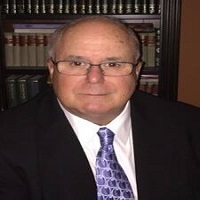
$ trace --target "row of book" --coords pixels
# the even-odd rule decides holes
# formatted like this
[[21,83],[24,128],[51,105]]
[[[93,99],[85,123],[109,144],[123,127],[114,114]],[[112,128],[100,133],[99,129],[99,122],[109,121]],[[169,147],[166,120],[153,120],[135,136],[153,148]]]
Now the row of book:
[[[57,28],[62,24],[13,24],[14,32],[7,32],[3,35],[5,35],[5,44],[6,66],[9,67],[45,67],[47,66],[48,48],[48,39],[49,35]],[[160,35],[158,29],[154,28],[152,23],[136,23],[134,24],[129,24],[130,28],[133,28],[138,34],[141,40],[142,48],[142,59],[145,63],[145,67],[150,67],[159,66],[160,62],[159,56],[160,40]]]
[[158,82],[158,76],[156,75],[145,75],[147,76],[143,76],[140,80],[138,87],[138,89],[142,91],[150,94],[155,95],[157,96],[159,91]]
[[59,14],[65,13],[68,14],[134,14],[132,13],[139,14],[159,14],[161,9],[160,0],[2,0],[2,12],[5,14],[16,14],[20,13],[33,14],[43,14],[47,13],[52,14],[58,13]]
[[6,66],[9,67],[46,67],[47,65],[47,59],[48,55],[47,51],[48,39],[49,34],[43,33],[17,33],[7,32],[4,34],[5,38],[5,56]]
[[43,91],[47,88],[49,84],[47,83],[48,81],[47,75],[20,75],[15,74],[8,76],[6,79],[6,88],[7,100],[8,108],[11,108],[23,103],[27,102],[30,99],[34,97]]

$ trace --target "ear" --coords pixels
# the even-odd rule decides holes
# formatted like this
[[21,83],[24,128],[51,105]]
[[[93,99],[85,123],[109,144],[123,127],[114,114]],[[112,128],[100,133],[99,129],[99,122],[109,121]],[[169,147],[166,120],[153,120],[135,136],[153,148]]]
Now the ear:
[[51,81],[54,73],[55,68],[50,58],[47,60],[47,64],[49,72],[49,74],[51,79]]
[[141,61],[140,61],[136,67],[136,72],[135,70],[136,73],[136,77],[138,81],[140,74],[142,67],[144,63]]

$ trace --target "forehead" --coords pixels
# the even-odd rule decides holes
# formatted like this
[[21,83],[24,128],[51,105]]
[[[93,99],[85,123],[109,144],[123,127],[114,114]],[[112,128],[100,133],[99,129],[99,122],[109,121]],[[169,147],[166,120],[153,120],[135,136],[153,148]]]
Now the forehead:
[[[71,27],[65,31],[59,41],[57,48],[57,53],[62,54],[66,54],[66,52],[75,53],[87,53],[85,52],[96,54],[100,53],[103,54],[111,54],[115,52],[126,54],[132,54],[133,50],[133,43],[130,38],[130,36],[124,28],[117,24],[112,23],[108,22],[96,21],[89,21],[83,23],[77,24]],[[114,54],[109,56],[115,56]]]

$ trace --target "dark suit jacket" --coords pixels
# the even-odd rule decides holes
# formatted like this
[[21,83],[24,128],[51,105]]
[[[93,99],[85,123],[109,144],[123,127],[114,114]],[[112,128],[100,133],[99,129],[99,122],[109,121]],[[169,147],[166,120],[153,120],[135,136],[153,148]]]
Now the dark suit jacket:
[[[49,91],[31,101],[10,111],[4,112],[0,117],[0,200],[96,200],[96,189],[95,180],[86,157],[78,140],[64,114],[60,108],[52,91]],[[136,92],[131,100],[131,106],[136,172],[139,200],[193,200],[200,199],[199,171],[200,149],[200,110],[183,104],[172,103],[161,100],[158,98],[138,92]]]

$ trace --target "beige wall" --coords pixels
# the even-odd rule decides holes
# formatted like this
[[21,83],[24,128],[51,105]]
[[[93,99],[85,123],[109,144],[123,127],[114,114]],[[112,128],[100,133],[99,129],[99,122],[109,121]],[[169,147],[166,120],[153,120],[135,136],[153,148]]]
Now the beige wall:
[[179,100],[200,107],[200,0],[182,0],[182,6],[181,27],[180,50],[179,75],[178,99]]

